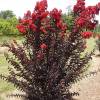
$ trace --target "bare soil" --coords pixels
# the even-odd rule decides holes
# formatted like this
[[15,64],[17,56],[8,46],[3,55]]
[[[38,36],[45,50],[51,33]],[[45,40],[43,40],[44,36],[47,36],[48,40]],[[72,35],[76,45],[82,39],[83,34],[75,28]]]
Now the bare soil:
[[[74,97],[75,99],[76,100],[100,100],[100,72],[96,73],[98,74],[94,74],[94,75],[84,79],[79,82],[78,83],[78,84],[73,85],[72,90],[78,92],[79,92],[79,96]],[[98,70],[99,68],[100,70],[100,58],[99,53],[97,50],[95,54],[97,54],[93,56],[92,59],[92,65],[89,69],[89,72],[93,72],[94,70],[94,72]]]

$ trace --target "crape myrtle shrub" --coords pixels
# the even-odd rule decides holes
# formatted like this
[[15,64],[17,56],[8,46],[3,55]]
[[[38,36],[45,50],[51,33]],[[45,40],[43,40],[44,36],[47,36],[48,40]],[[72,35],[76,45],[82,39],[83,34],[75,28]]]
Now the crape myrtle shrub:
[[9,51],[15,56],[11,57],[7,55],[6,54],[6,58],[11,65],[13,65],[13,67],[9,67],[9,74],[10,75],[6,76],[1,75],[1,77],[9,82],[13,83],[17,88],[25,92],[27,100],[72,100],[72,95],[76,95],[75,91],[71,94],[70,89],[73,83],[77,82],[80,79],[87,68],[88,62],[90,61],[92,53],[88,54],[87,53],[82,56],[81,57],[81,53],[85,51],[86,45],[85,39],[89,38],[91,37],[93,33],[91,32],[95,27],[97,23],[94,16],[99,14],[100,7],[100,3],[99,3],[95,6],[91,6],[85,7],[85,0],[77,0],[77,2],[73,9],[73,16],[74,18],[73,25],[70,30],[71,30],[69,35],[67,37],[67,24],[63,22],[62,15],[62,11],[55,8],[51,11],[47,11],[47,2],[46,0],[42,0],[42,1],[36,3],[36,5],[33,12],[27,11],[23,18],[19,20],[19,24],[17,26],[18,30],[19,30],[25,39],[22,46],[16,43],[15,39],[13,43],[6,45],[9,47]]

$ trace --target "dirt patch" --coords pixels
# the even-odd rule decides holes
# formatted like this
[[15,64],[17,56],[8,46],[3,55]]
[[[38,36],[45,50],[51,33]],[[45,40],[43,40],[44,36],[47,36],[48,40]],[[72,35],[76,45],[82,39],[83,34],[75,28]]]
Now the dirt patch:
[[[0,95],[0,100],[25,100],[25,96],[24,98],[25,95],[26,94],[18,90],[14,90],[13,92],[5,93],[7,94],[4,93]],[[18,94],[20,94],[19,98],[18,95]]]
[[[89,78],[86,78],[82,80],[79,82],[78,83],[78,84],[73,85],[73,86],[72,90],[78,92],[79,92],[80,95],[77,97],[74,98],[77,100],[100,100],[100,71],[98,74],[94,74],[94,76],[90,76]],[[92,58],[92,67],[90,67],[89,71],[93,71],[91,72],[98,70],[98,67],[100,70],[100,57],[94,56]]]
[[0,47],[0,54],[7,53],[8,51],[8,47]]

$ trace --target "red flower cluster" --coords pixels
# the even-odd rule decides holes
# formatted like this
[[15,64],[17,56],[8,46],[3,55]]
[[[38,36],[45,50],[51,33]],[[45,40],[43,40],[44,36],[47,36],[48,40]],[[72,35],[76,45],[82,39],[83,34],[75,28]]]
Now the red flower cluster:
[[100,8],[100,2],[96,5],[99,10]]
[[47,6],[47,0],[43,0],[39,2],[38,1],[35,7],[35,10],[38,12],[44,12],[47,8],[48,4]]
[[40,59],[44,57],[45,53],[44,53],[47,48],[48,48],[48,43],[49,45],[52,41],[56,41],[54,39],[58,36],[62,41],[64,38],[67,27],[67,25],[63,22],[62,15],[62,11],[55,8],[51,11],[47,11],[47,0],[43,0],[41,1],[36,3],[36,4],[35,8],[33,12],[27,11],[27,13],[25,13],[23,19],[20,19],[19,24],[20,25],[17,25],[18,30],[27,38],[29,44],[35,48],[39,51],[41,52],[37,52],[37,58]]
[[61,18],[62,13],[61,12],[63,11],[59,10],[58,12],[58,9],[54,8],[50,13],[51,19],[52,17],[55,21],[59,21]]
[[78,27],[83,27],[85,25],[86,21],[86,19],[84,18],[80,18],[80,17],[76,19],[76,23]]
[[74,13],[78,15],[78,16],[75,21],[76,26],[79,28],[86,28],[90,30],[93,30],[95,27],[97,23],[98,22],[94,19],[95,15],[98,15],[100,10],[100,4],[99,3],[95,6],[89,6],[85,8],[85,4],[84,1],[86,0],[77,0],[77,4],[75,5],[73,11],[74,9]]
[[62,17],[61,19],[62,15],[62,11],[61,10],[57,11],[59,10],[55,8],[50,12],[50,17],[54,20],[57,28],[62,30],[64,33],[67,28],[67,25],[64,23],[63,22]]
[[91,37],[93,33],[91,32],[86,31],[81,33],[83,38],[87,39]]
[[24,18],[27,19],[31,18],[31,11],[29,10],[28,9],[27,13],[24,14]]
[[[43,0],[41,1],[36,3],[36,5],[34,11],[32,13],[29,11],[28,10],[26,14],[25,12],[23,19],[21,19],[19,25],[17,25],[18,30],[23,34],[24,34],[29,42],[34,45],[34,48],[37,48],[39,50],[43,49],[44,51],[48,46],[49,42],[57,37],[60,37],[61,41],[64,37],[67,29],[67,25],[64,22],[62,18],[62,11],[55,8],[51,11],[47,11],[47,0]],[[99,3],[95,6],[93,6],[85,7],[85,0],[77,0],[77,4],[75,5],[73,11],[74,9],[75,16],[73,17],[76,17],[75,22],[74,21],[75,25],[73,27],[72,34],[73,32],[75,33],[80,32],[80,28],[81,29],[83,30],[84,28],[87,29],[91,30],[94,29],[97,23],[97,22],[94,18],[96,14],[99,14],[100,7],[100,3]],[[93,33],[91,32],[87,32],[87,31],[82,33],[83,38],[89,38],[91,37]]]
[[[61,10],[57,10],[55,7],[49,14],[49,11],[47,11],[47,1],[45,0],[43,0],[39,2],[38,1],[35,7],[35,9],[32,14],[30,11],[26,11],[28,12],[24,14],[24,18],[20,20],[20,24],[17,26],[21,26],[22,27],[17,27],[18,29],[21,33],[25,33],[26,31],[29,32],[29,30],[31,34],[35,33],[34,35],[37,37],[35,34],[38,33],[43,33],[41,34],[46,33],[47,35],[48,31],[50,32],[54,32],[58,31],[59,29],[59,33],[63,32],[62,33],[64,34],[66,32],[67,26],[63,21],[62,18],[61,14],[62,15],[61,11],[62,12]],[[50,23],[54,22],[55,27]],[[56,29],[58,28],[58,30]]]
[[75,4],[73,10],[75,14],[81,13],[81,12],[85,10],[85,2],[84,1],[86,0],[77,0],[76,6]]
[[[17,27],[18,29],[21,33],[25,33],[26,31],[27,30],[32,32],[30,33],[34,32],[38,32],[37,31],[42,29],[38,29],[41,27],[42,20],[48,16],[49,12],[47,10],[46,12],[47,6],[47,1],[45,0],[40,1],[42,2],[37,2],[37,4],[36,4],[34,12],[32,14],[30,11],[26,11],[28,12],[24,14],[24,18],[22,19],[20,19],[20,23]],[[37,19],[39,23],[37,26]]]
[[33,31],[34,33],[36,31],[37,27],[36,25],[32,23],[33,24],[29,24],[29,29]]
[[20,32],[24,34],[26,33],[26,29],[24,25],[17,25],[16,27],[19,31]]

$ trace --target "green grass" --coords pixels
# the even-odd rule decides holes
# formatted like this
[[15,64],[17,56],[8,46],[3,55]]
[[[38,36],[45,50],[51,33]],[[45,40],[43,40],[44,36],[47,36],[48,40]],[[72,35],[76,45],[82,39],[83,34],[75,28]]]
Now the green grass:
[[[0,54],[0,74],[7,75],[8,73],[8,67],[9,65],[6,60],[3,54]],[[0,80],[0,93],[3,93],[14,90],[15,89],[13,85],[14,84],[8,83],[7,82],[2,80],[1,78]]]
[[11,42],[11,40],[16,39],[18,43],[22,43],[20,42],[23,41],[23,37],[21,36],[11,35],[13,36],[7,36],[3,35],[5,36],[0,35],[0,44],[3,44],[5,42]]
[[95,39],[93,38],[91,38],[87,40],[87,45],[86,52],[88,52],[92,51],[95,47],[96,43],[95,44]]
[[[0,54],[0,74],[7,75],[8,73],[8,66],[10,66],[6,60],[4,56],[4,54]],[[12,85],[14,84],[8,83],[7,82],[2,80],[1,78],[0,80],[0,93],[4,93],[7,92],[12,91],[16,88]],[[18,43],[21,43],[23,39],[21,36],[0,36],[0,44],[4,44],[2,43],[6,41],[8,42],[12,40],[12,39],[16,39]],[[1,100],[1,99],[0,98],[0,100]]]

